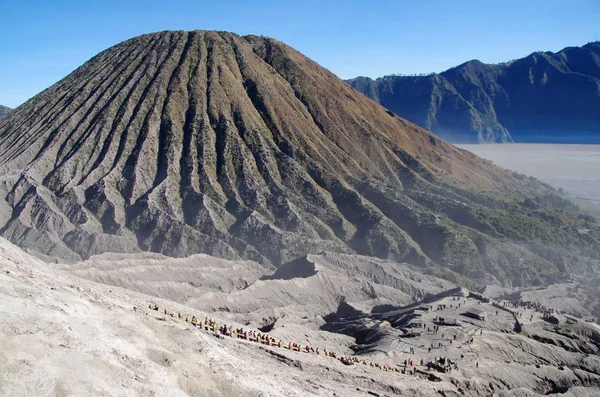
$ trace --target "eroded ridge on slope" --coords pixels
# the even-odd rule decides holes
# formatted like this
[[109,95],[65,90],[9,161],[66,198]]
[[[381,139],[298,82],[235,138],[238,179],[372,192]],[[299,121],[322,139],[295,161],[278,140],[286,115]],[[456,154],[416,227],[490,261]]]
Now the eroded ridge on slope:
[[[550,238],[551,222],[568,225],[570,214],[559,219],[551,204],[543,218],[518,204],[527,198],[554,193],[537,182],[518,178],[469,153],[449,145],[432,134],[392,114],[347,86],[342,80],[294,50],[273,39],[218,32],[161,32],[137,37],[104,51],[0,121],[0,173],[2,180],[2,235],[35,253],[74,261],[107,251],[132,252],[147,250],[178,257],[201,252],[229,259],[248,259],[275,266],[323,250],[367,255],[424,265],[443,264],[468,277],[524,282],[554,278],[570,270],[560,266],[553,245],[576,246],[577,253],[587,255],[597,240],[596,230],[574,242],[571,224]],[[526,233],[517,223],[529,223]]]

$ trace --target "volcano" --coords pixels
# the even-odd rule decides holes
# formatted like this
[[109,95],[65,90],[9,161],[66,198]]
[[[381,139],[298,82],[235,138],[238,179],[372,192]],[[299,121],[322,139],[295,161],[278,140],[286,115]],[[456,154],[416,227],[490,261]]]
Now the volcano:
[[598,230],[591,220],[580,217],[578,209],[547,185],[503,169],[449,144],[424,129],[401,118],[359,93],[326,69],[276,39],[209,31],[171,31],[138,36],[100,53],[59,82],[0,119],[0,232],[4,237],[44,259],[74,261],[107,251],[120,252],[154,251],[178,258],[202,252],[227,259],[246,259],[277,267],[309,254],[327,251],[351,253],[407,262],[448,273],[449,277],[517,284],[546,282],[585,269],[597,257]]

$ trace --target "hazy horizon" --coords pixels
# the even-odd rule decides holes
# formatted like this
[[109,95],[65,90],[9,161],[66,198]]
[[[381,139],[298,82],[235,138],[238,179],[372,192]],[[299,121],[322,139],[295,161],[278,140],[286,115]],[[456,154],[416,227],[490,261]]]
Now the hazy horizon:
[[562,188],[578,204],[587,211],[600,217],[600,144],[573,144],[551,143],[512,143],[510,144],[475,144],[455,145],[461,148],[470,151],[479,156],[490,160],[498,166],[534,177],[552,186],[557,189]]

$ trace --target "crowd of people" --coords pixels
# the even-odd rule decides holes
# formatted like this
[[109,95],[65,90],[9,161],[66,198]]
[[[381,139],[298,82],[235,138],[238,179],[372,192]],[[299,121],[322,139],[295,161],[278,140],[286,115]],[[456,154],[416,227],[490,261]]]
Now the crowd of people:
[[504,301],[504,306],[516,308],[526,309],[541,313],[554,313],[555,309],[547,307],[538,302],[525,301],[518,299],[520,300],[508,301]]
[[[240,339],[256,343],[287,349],[293,351],[327,356],[338,360],[345,365],[364,365],[381,370],[413,375],[419,371],[413,360],[408,358],[404,360],[403,365],[389,365],[361,359],[355,356],[349,356],[339,355],[334,352],[292,342],[286,343],[271,336],[266,333],[242,328],[235,328],[226,324],[219,324],[213,319],[206,317],[202,320],[194,316],[186,316],[163,309],[163,314],[180,319],[193,326],[208,331],[221,338],[229,337],[235,339]],[[458,361],[440,356],[426,362],[423,358],[419,365],[428,371],[434,369],[441,372],[450,372],[458,369]],[[433,324],[432,328],[426,327],[427,330],[436,334],[441,330],[439,325]],[[158,305],[152,304],[148,307],[152,310],[159,311]],[[409,346],[409,354],[415,355],[414,347]],[[474,343],[472,337],[463,343],[468,344]],[[430,353],[435,345],[431,344],[427,349]],[[450,345],[456,338],[456,334],[450,338]],[[444,345],[440,342],[437,347],[440,348]],[[442,339],[447,335],[442,334]],[[421,349],[426,347],[422,344]]]
[[[235,339],[242,339],[251,342],[258,343],[299,352],[327,356],[338,360],[345,365],[363,365],[385,371],[414,374],[414,371],[407,370],[405,359],[404,369],[394,366],[366,360],[362,360],[355,356],[347,356],[339,355],[332,351],[312,347],[307,345],[303,346],[294,342],[285,343],[281,340],[278,340],[265,333],[258,332],[253,330],[245,330],[242,328],[234,328],[225,324],[220,325],[214,320],[208,317],[203,320],[199,319],[195,316],[185,316],[181,313],[172,312],[163,308],[163,314],[183,320],[195,327],[199,327],[204,330],[208,331],[221,338],[229,337]],[[159,311],[158,305],[150,304],[149,309]]]
[[[443,372],[449,373],[453,370],[459,370],[458,364],[458,360],[454,360],[448,359],[444,357],[436,357],[431,361],[427,362],[426,366],[428,371],[435,367],[438,371]],[[463,357],[465,356],[460,356]]]
[[[543,319],[548,319],[555,313],[561,313],[553,308],[547,307],[538,302],[525,301],[518,299],[520,300],[507,301],[503,302],[503,306],[510,308],[530,310],[538,313],[542,313]],[[529,320],[533,321],[535,315],[531,314]],[[523,312],[518,313],[518,317],[523,317]]]

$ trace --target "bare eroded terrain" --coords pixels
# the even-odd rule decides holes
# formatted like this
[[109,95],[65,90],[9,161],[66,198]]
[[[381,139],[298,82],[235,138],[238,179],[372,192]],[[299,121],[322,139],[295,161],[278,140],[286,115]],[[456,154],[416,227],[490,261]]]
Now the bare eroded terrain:
[[[545,395],[564,396],[597,396],[600,385],[599,325],[558,313],[556,324],[544,320],[541,311],[511,306],[502,296],[491,301],[403,264],[357,256],[327,253],[306,258],[303,264],[271,271],[247,260],[231,262],[203,255],[180,259],[145,254],[105,255],[74,265],[42,263],[0,237],[0,396],[118,395],[123,396],[393,396],[483,396],[524,397]],[[201,320],[208,316],[221,327],[266,333],[282,343],[280,347],[227,336],[185,322],[193,315]],[[236,269],[237,278],[223,278],[223,268]],[[292,342],[301,344],[301,352],[284,348]],[[472,311],[486,315],[484,319],[464,315]],[[194,264],[200,269],[195,274],[188,271]],[[325,349],[340,358],[326,356]]]

